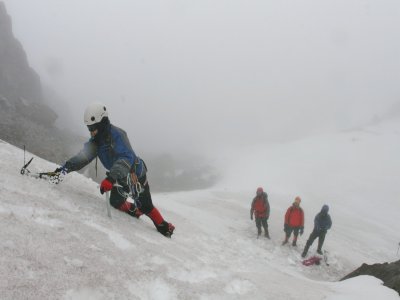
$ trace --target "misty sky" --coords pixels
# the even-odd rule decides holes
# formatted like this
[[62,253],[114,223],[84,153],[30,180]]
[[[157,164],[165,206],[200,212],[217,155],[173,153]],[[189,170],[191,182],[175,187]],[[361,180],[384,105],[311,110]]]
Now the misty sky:
[[396,0],[333,0],[329,1],[293,0],[268,1],[206,0],[192,1],[188,0],[154,1],[116,0],[110,1],[88,0],[3,0],[12,19],[14,33],[26,50],[30,64],[40,75],[43,83],[57,91],[68,103],[75,116],[67,124],[87,135],[83,120],[83,112],[87,104],[98,100],[108,106],[111,122],[127,130],[135,149],[157,152],[176,149],[185,146],[191,150],[212,152],[218,146],[227,146],[274,140],[277,136],[294,137],[330,130],[351,128],[387,111],[393,103],[400,100],[400,2]]

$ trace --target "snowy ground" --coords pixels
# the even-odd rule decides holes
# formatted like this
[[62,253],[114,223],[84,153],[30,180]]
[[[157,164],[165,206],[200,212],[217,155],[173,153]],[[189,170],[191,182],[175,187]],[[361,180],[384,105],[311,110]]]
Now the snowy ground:
[[[146,217],[137,220],[114,210],[111,219],[107,218],[104,198],[99,194],[97,184],[77,173],[70,173],[60,185],[19,175],[19,169],[22,165],[23,151],[0,141],[0,299],[279,299],[400,299],[397,293],[381,285],[380,281],[372,277],[364,276],[342,282],[335,282],[364,262],[373,263],[398,260],[397,247],[400,240],[398,222],[400,183],[400,122],[393,121],[382,125],[362,130],[315,137],[287,144],[238,149],[219,154],[225,158],[221,166],[228,176],[218,186],[210,190],[152,195],[154,201],[166,219],[176,224],[176,231],[171,240],[161,236]],[[300,253],[312,228],[313,218],[324,203],[330,204],[333,227],[327,236],[325,246],[329,253],[329,265],[305,267],[301,264]],[[305,234],[300,238],[298,247],[282,246],[284,213],[296,195],[301,195],[306,217]],[[250,202],[257,186],[264,186],[269,195],[272,212],[269,222],[272,240],[254,238],[257,230],[249,217]],[[53,170],[56,166],[35,157],[30,170]],[[315,253],[315,243],[309,254]]]

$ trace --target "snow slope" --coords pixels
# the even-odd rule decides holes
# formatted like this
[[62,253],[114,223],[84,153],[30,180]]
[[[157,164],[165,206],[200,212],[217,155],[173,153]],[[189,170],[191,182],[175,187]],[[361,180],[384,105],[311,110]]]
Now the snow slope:
[[[241,188],[260,185],[271,191],[270,196],[271,206],[277,210],[276,218],[282,218],[283,213],[297,194],[303,198],[302,204],[306,215],[306,236],[312,228],[314,216],[324,204],[330,205],[330,211],[334,224],[333,229],[328,236],[327,242],[337,239],[338,243],[330,243],[329,248],[335,252],[342,251],[345,244],[348,251],[358,255],[347,255],[340,260],[349,260],[346,263],[356,266],[364,262],[369,263],[392,260],[400,240],[398,217],[400,209],[400,158],[400,120],[393,120],[376,126],[346,132],[315,137],[282,145],[245,149],[240,149],[240,161],[247,162],[240,165],[240,172],[235,171],[238,167],[229,163],[226,167],[228,176],[220,186],[232,186],[234,182]],[[283,220],[277,227],[282,227]],[[228,156],[227,161],[233,161]]]
[[[234,150],[224,153],[225,180],[213,189],[207,190],[153,195],[154,202],[166,219],[176,224],[176,232],[170,240],[156,232],[150,220],[144,217],[138,220],[113,209],[111,220],[107,217],[104,197],[99,194],[97,184],[77,173],[71,173],[58,185],[20,175],[18,170],[22,165],[23,151],[0,141],[0,299],[331,299],[399,299],[397,293],[381,285],[379,279],[364,276],[343,282],[335,281],[365,262],[371,263],[398,260],[396,253],[400,229],[396,217],[400,208],[398,197],[400,193],[399,179],[400,122],[393,121],[367,130],[354,131],[311,138],[291,143]],[[300,253],[311,230],[314,216],[325,202],[330,205],[334,228],[327,235],[325,247],[329,252],[330,265],[305,267],[301,264]],[[306,215],[305,234],[300,238],[298,248],[280,245],[283,238],[283,214],[297,194],[301,196]],[[272,212],[269,221],[272,240],[255,238],[255,227],[249,216],[250,202],[258,185],[264,186],[269,194]],[[30,170],[52,170],[57,166],[35,157],[31,165]],[[315,252],[315,243],[309,253]]]

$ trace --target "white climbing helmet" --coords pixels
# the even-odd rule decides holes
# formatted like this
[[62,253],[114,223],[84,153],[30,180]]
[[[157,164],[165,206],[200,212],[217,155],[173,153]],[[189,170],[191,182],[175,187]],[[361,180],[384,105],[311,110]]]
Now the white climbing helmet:
[[102,118],[104,117],[108,117],[108,113],[106,108],[104,104],[100,103],[90,103],[92,104],[88,105],[84,113],[84,122],[87,126],[95,124],[101,122]]

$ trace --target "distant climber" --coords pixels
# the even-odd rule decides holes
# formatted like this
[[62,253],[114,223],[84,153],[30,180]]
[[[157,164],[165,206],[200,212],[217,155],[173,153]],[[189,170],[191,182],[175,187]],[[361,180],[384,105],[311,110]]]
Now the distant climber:
[[293,231],[294,238],[293,236],[292,246],[297,246],[298,234],[302,235],[304,231],[304,214],[303,210],[300,206],[301,199],[298,195],[290,208],[287,209],[284,220],[284,226],[285,238],[281,245],[287,244]]
[[261,229],[261,225],[264,229],[264,236],[270,239],[268,228],[268,220],[270,213],[270,207],[267,193],[263,191],[263,187],[259,187],[256,192],[256,196],[253,198],[250,211],[250,217],[253,221],[253,214],[255,218],[255,222],[257,229],[257,238],[261,235],[262,230]]
[[323,205],[323,206],[320,212],[315,216],[314,223],[314,228],[308,239],[304,249],[301,256],[304,258],[307,254],[308,251],[310,247],[313,243],[316,238],[318,237],[318,242],[317,253],[321,255],[323,254],[322,249],[322,248],[325,238],[327,231],[331,228],[332,224],[331,218],[329,214],[328,213],[329,209],[329,205]]

